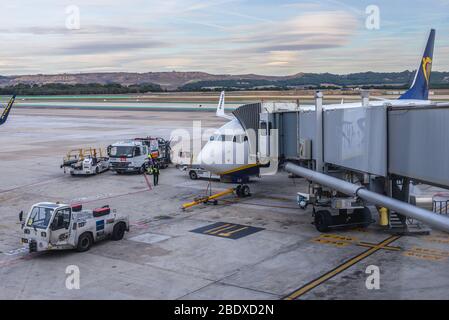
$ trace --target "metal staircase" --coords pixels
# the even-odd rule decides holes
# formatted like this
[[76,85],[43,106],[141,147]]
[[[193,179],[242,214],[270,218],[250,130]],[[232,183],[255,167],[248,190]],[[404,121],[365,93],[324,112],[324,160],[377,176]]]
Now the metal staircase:
[[409,234],[418,235],[425,235],[430,234],[430,228],[418,221],[410,218],[406,218],[406,217],[395,212],[389,212],[389,227],[390,231],[406,235]]

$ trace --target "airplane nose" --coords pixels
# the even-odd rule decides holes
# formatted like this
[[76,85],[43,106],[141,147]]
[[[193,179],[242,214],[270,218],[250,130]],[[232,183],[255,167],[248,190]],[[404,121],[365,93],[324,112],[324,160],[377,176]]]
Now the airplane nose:
[[197,158],[198,162],[204,169],[209,170],[212,168],[214,156],[214,152],[215,152],[214,148],[212,148],[210,144],[206,144],[203,149],[199,153]]

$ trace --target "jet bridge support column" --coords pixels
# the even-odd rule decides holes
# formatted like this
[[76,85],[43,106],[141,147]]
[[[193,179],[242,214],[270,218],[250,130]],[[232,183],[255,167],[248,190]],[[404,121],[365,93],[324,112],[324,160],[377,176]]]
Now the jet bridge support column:
[[316,154],[316,171],[320,172],[324,172],[323,151],[323,93],[319,91],[315,93],[316,118],[316,130],[315,145],[311,148],[315,148]]

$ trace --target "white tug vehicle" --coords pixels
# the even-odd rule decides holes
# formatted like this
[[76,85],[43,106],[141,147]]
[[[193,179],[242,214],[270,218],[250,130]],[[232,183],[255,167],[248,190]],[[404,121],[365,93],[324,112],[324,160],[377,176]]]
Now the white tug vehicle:
[[53,250],[58,250],[75,249],[80,252],[88,251],[93,243],[108,238],[117,241],[123,239],[125,232],[129,230],[129,219],[127,215],[119,214],[114,210],[113,211],[107,206],[92,210],[83,210],[82,205],[75,205],[71,206],[63,204],[44,202],[33,205],[31,208],[24,221],[22,211],[19,216],[23,233],[21,242],[25,246],[29,248],[29,252],[37,252]]
[[103,153],[101,149],[90,148],[86,149],[71,150],[66,156],[63,160],[63,163],[60,168],[64,168],[64,172],[66,172],[66,168],[69,168],[69,171],[72,176],[76,176],[80,175],[84,176],[93,175],[99,174],[109,170],[110,162],[108,157],[103,156]]

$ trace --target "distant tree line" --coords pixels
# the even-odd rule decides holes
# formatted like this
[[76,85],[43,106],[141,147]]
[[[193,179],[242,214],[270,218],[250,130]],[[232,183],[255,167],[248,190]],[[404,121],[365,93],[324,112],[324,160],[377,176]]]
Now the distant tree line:
[[45,84],[41,85],[35,84],[19,84],[12,86],[8,86],[0,88],[0,95],[10,95],[14,94],[21,95],[78,95],[103,94],[135,94],[153,92],[163,92],[164,90],[158,84],[149,83],[125,86],[117,83],[103,84],[94,83],[88,84],[67,84],[56,83],[52,84]]
[[[324,89],[347,88],[360,87],[366,89],[376,88],[379,89],[404,89],[408,88],[413,80],[415,73],[414,71],[403,71],[405,72],[387,73],[366,72],[343,75],[339,75],[327,73],[320,74],[306,73],[298,77],[280,80],[246,79],[216,80],[192,82],[181,87],[178,91],[215,91],[226,90],[230,91],[247,90],[287,90],[296,88],[305,89]],[[449,89],[449,72],[433,72],[431,78],[431,89]]]

